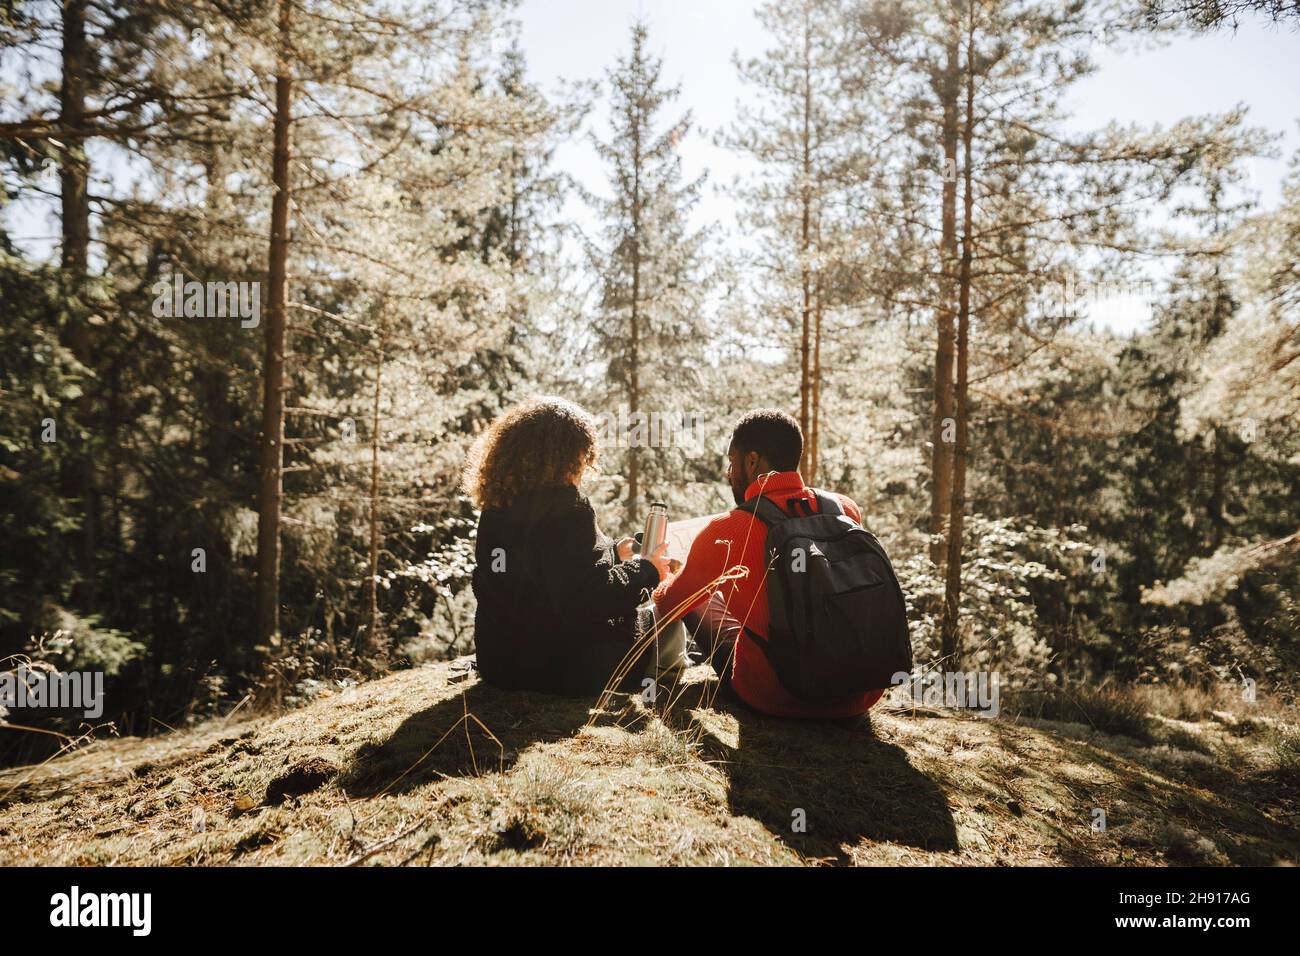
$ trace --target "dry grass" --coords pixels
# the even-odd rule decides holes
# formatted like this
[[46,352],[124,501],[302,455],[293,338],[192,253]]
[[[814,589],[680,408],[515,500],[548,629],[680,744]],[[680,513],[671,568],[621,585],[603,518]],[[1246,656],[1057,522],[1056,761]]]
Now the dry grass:
[[[660,696],[673,707],[648,708],[640,698],[614,695],[594,712],[589,701],[494,691],[455,664],[421,666],[335,695],[296,712],[151,739],[101,742],[44,766],[0,772],[0,863],[93,865],[696,864],[1126,865],[1200,863],[1269,864],[1298,857],[1295,724],[1275,716],[1243,733],[1250,716],[1211,708],[1209,719],[1198,722],[1147,712],[1148,739],[1112,735],[1068,714],[997,719],[883,708],[868,723],[802,723],[765,718],[718,700],[703,667]],[[1106,830],[1094,830],[1095,808],[1105,811]]]
[[1133,689],[1108,684],[1099,686],[1077,685],[1038,691],[1011,691],[1004,693],[1001,702],[1004,712],[1018,716],[1082,723],[1094,729],[1110,735],[1122,735],[1145,741],[1151,737],[1151,706]]

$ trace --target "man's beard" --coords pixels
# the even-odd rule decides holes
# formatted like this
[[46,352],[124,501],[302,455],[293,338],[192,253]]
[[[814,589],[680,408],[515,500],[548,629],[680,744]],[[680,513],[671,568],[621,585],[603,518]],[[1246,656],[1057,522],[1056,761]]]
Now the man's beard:
[[743,504],[745,500],[744,493],[747,486],[742,484],[732,484],[731,489],[733,493],[733,497],[737,506]]

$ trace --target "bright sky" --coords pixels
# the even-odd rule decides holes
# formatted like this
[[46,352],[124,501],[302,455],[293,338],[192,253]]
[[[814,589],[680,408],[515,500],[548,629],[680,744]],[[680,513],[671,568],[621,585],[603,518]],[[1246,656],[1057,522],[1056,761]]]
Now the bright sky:
[[[730,229],[737,216],[733,202],[719,189],[746,171],[739,157],[711,143],[711,133],[730,124],[736,101],[746,95],[731,60],[735,51],[746,57],[759,54],[772,41],[756,23],[751,0],[524,0],[517,14],[532,79],[548,91],[558,80],[598,79],[628,45],[631,24],[640,16],[648,21],[652,51],[664,60],[664,80],[682,86],[675,116],[689,108],[702,132],[682,140],[684,174],[691,177],[708,169],[712,184],[697,209],[699,225],[715,221]],[[1097,52],[1099,72],[1075,88],[1069,99],[1080,129],[1098,128],[1111,121],[1168,125],[1183,117],[1225,111],[1243,102],[1251,108],[1247,121],[1285,135],[1278,160],[1258,160],[1252,164],[1252,181],[1265,207],[1276,205],[1286,158],[1300,146],[1297,124],[1300,119],[1300,32],[1248,16],[1237,31],[1225,30],[1206,35],[1181,34],[1163,48],[1124,53]],[[557,151],[557,163],[593,191],[605,192],[605,174],[589,144],[579,141]],[[1142,297],[1128,296],[1100,301],[1092,308],[1094,317],[1116,330],[1132,330],[1146,318],[1148,310]],[[590,120],[602,137],[607,129],[604,111],[597,109]],[[568,211],[582,222],[586,212],[575,202]]]

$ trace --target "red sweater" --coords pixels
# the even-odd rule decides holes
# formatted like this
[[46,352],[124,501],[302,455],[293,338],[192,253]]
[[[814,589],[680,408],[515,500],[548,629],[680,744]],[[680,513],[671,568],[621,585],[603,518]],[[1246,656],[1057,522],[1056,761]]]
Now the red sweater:
[[[749,574],[736,580],[724,582],[717,589],[725,596],[731,614],[764,639],[769,632],[769,612],[765,582],[766,565],[765,548],[767,526],[752,514],[735,509],[709,523],[695,539],[685,563],[678,572],[665,578],[652,594],[659,614],[677,617],[703,604],[711,596],[708,591],[688,604],[690,596],[732,567],[743,563]],[[778,717],[837,718],[864,714],[883,694],[883,690],[824,705],[813,705],[791,695],[780,682],[761,649],[746,634],[739,638],[733,663],[732,686],[739,697],[752,708]],[[745,492],[746,501],[762,493],[789,513],[792,499],[804,498],[815,513],[819,509],[814,492],[805,486],[798,471],[772,472],[754,481]],[[836,494],[845,514],[861,523],[860,509],[850,498]]]

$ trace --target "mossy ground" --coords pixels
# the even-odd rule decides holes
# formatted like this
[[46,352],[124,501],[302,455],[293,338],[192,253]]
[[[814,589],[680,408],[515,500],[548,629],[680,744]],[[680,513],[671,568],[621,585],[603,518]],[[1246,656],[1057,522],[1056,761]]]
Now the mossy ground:
[[145,739],[102,740],[44,765],[0,771],[0,863],[94,865],[652,864],[1055,865],[1275,864],[1300,858],[1294,724],[1288,712],[1261,714],[1151,700],[1141,737],[1112,735],[1090,727],[1089,714],[987,718],[882,705],[866,721],[813,724],[771,719],[717,699],[706,668],[693,669],[652,708],[636,697],[615,696],[598,710],[589,701],[493,690],[456,662],[422,666],[334,694],[298,710]]

